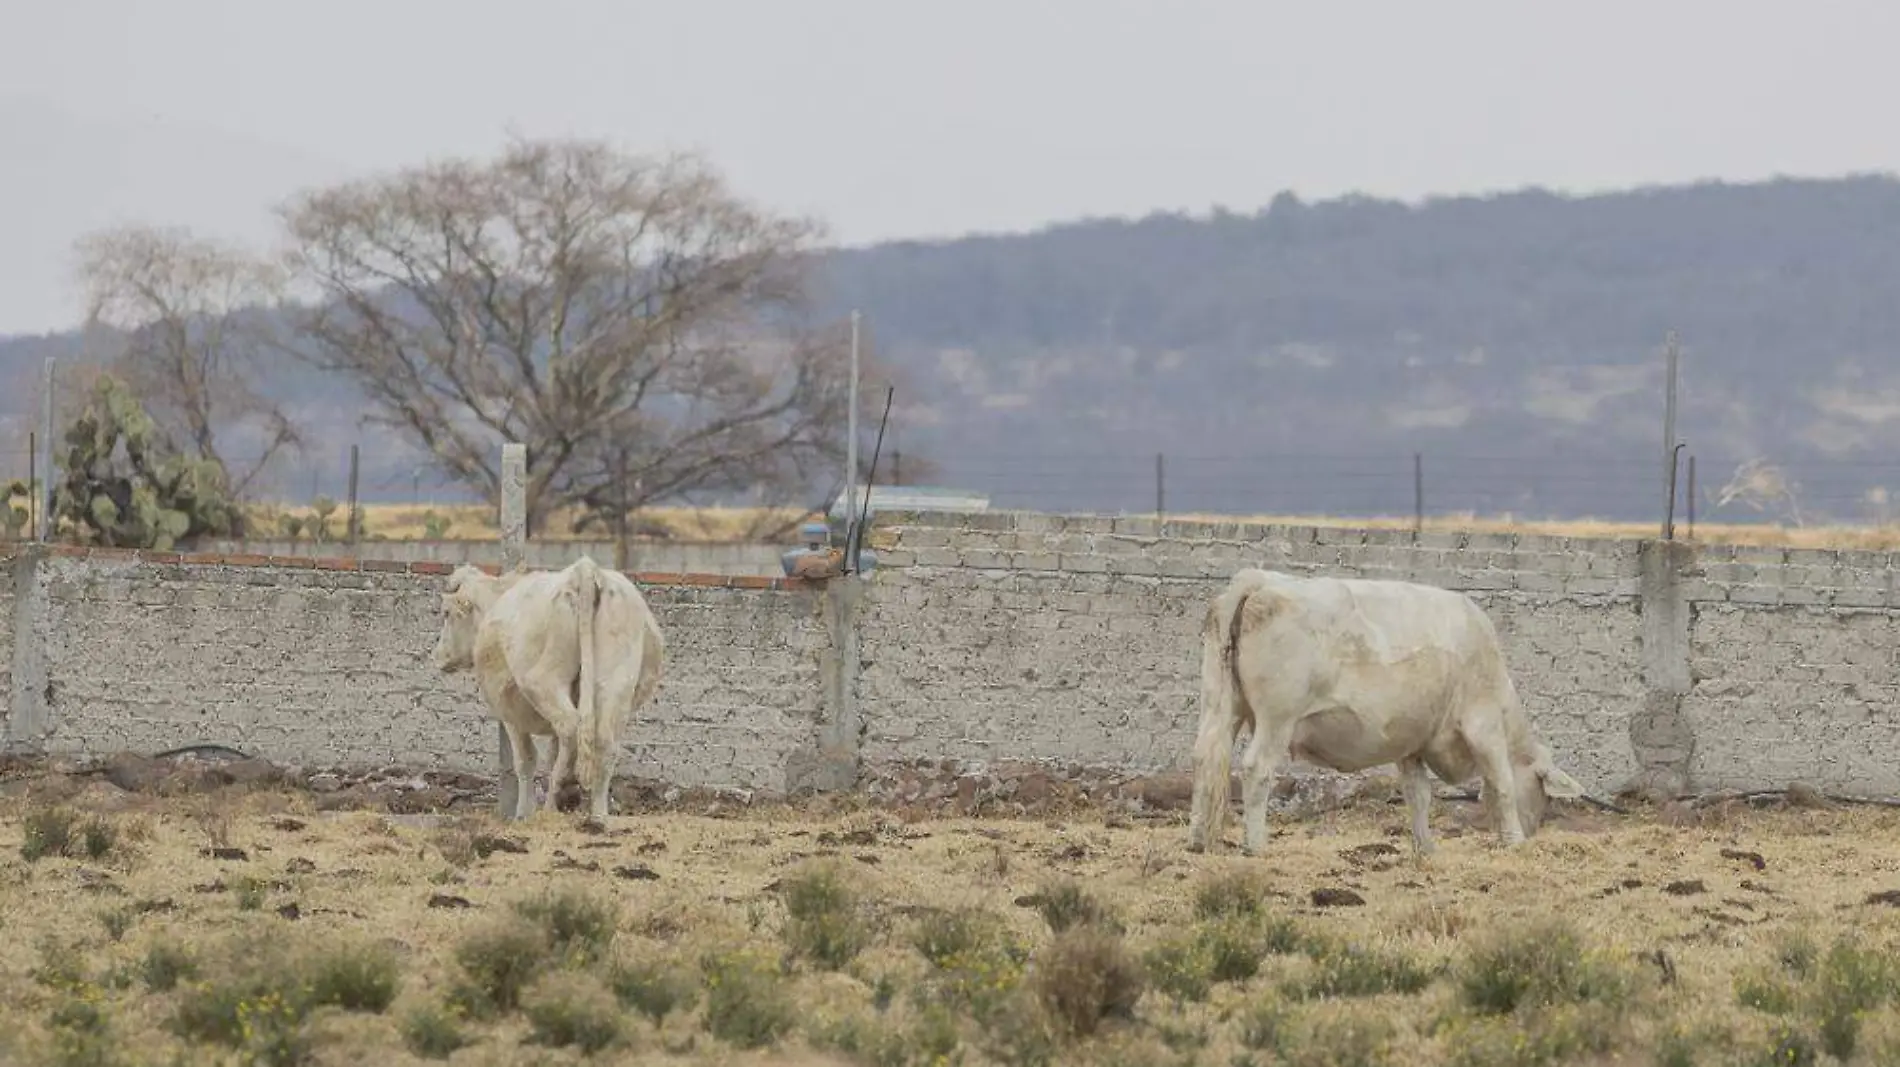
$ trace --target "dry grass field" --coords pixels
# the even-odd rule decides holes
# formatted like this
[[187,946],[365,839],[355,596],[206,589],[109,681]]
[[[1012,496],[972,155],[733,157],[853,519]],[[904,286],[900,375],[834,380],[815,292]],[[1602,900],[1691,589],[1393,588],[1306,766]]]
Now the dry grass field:
[[468,815],[426,826],[368,811],[319,811],[311,794],[274,787],[163,799],[94,785],[60,796],[14,781],[0,801],[0,1060],[10,1064],[1095,1064],[1505,1067],[1524,1064],[1868,1064],[1900,1062],[1900,813],[1876,809],[1671,808],[1627,816],[1570,812],[1518,851],[1498,849],[1468,804],[1436,807],[1441,850],[1427,862],[1410,856],[1402,806],[1370,800],[1327,815],[1277,819],[1271,857],[1187,853],[1180,815],[1086,809],[1020,819],[919,816],[843,802],[632,811],[591,832],[569,815],[503,825]]
[[[753,539],[766,530],[795,530],[797,524],[820,516],[791,510],[724,508],[653,508],[641,512],[637,521],[646,535],[686,541],[736,541]],[[1828,525],[1793,527],[1765,524],[1699,524],[1693,538],[1699,542],[1787,547],[1879,550],[1900,548],[1900,524],[1873,526]],[[364,508],[365,534],[395,540],[423,540],[433,531],[439,538],[490,539],[499,536],[493,509],[472,506],[425,508],[402,505],[369,505]],[[1614,523],[1595,520],[1544,521],[1464,515],[1429,518],[1424,525],[1429,530],[1520,533],[1583,538],[1654,538],[1660,533],[1654,523]],[[1169,517],[1189,521],[1266,523],[1376,529],[1411,529],[1410,518],[1356,518],[1332,516],[1183,514]],[[539,537],[556,540],[572,538],[570,517],[558,514]],[[277,520],[267,512],[259,529],[274,529]],[[1678,522],[1677,537],[1688,538],[1687,524]],[[306,509],[281,509],[276,513],[307,515]],[[585,536],[605,538],[608,533],[596,530]],[[341,528],[341,517],[332,522]]]
[[[635,520],[635,536],[694,542],[736,542],[768,539],[789,541],[798,524],[821,516],[796,509],[659,507],[641,510]],[[1884,550],[1900,549],[1900,523],[1791,525],[1702,522],[1691,534],[1686,522],[1678,521],[1677,537],[1702,543],[1779,547]],[[390,540],[484,540],[499,537],[494,509],[477,505],[420,505],[370,504],[363,507],[365,536]],[[1656,523],[1618,523],[1591,519],[1539,520],[1465,514],[1432,517],[1424,522],[1425,529],[1442,531],[1509,532],[1583,538],[1653,538],[1659,533]],[[1181,514],[1169,518],[1192,521],[1227,521],[1376,529],[1411,529],[1411,518],[1268,515]],[[259,537],[283,537],[286,520],[295,520],[300,538],[311,539],[319,518],[308,505],[259,504],[248,510],[251,527]],[[607,539],[612,533],[597,528],[581,535],[572,532],[573,515],[558,512],[535,537],[548,540]],[[343,537],[346,519],[340,506],[326,518],[326,539]],[[24,507],[25,500],[16,498],[7,505]]]

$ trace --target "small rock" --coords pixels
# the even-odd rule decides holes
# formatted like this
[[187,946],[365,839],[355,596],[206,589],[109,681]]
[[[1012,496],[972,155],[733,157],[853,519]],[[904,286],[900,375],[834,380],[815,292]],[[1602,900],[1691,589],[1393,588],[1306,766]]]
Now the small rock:
[[1046,772],[1036,772],[1025,776],[1018,783],[1012,798],[1017,802],[1029,806],[1045,804],[1055,796],[1056,790],[1054,781]]
[[1375,842],[1340,851],[1339,855],[1349,862],[1357,866],[1362,866],[1376,858],[1384,856],[1396,856],[1400,854],[1400,850],[1392,844],[1384,842]]
[[1785,801],[1790,807],[1813,809],[1822,809],[1830,806],[1824,796],[1815,788],[1805,783],[1796,782],[1789,785],[1785,791]]
[[201,851],[201,855],[206,855],[214,859],[230,861],[244,861],[248,859],[248,854],[243,848],[229,847],[213,847]]
[[281,817],[272,822],[273,828],[281,832],[297,832],[303,830],[306,825],[303,821],[288,817]]
[[309,787],[313,792],[324,794],[338,792],[342,787],[342,780],[336,773],[324,772],[310,776]]
[[658,880],[660,875],[651,868],[643,864],[614,867],[612,873],[618,877],[629,880]]
[[104,776],[106,780],[119,788],[132,792],[147,792],[161,779],[167,775],[169,769],[162,761],[131,753],[119,753],[109,758],[104,767]]
[[859,862],[868,865],[877,865],[881,862],[879,857],[873,854],[856,854],[853,858]]
[[1765,858],[1758,852],[1724,848],[1720,853],[1722,858],[1730,860],[1748,862],[1758,871],[1766,869]]
[[479,834],[472,839],[471,846],[479,858],[485,859],[495,852],[505,852],[513,854],[526,854],[529,850],[524,842],[494,834]]
[[1701,821],[1700,813],[1689,806],[1678,801],[1670,800],[1662,805],[1657,811],[1657,821],[1667,826],[1678,828],[1697,826]]
[[662,841],[652,841],[643,843],[637,847],[636,852],[641,855],[647,855],[659,853],[665,851],[667,847],[666,843]]
[[293,901],[282,906],[276,909],[277,914],[287,920],[298,920],[301,916],[301,910],[299,904]]
[[1869,894],[1863,902],[1870,905],[1877,904],[1900,907],[1900,890],[1886,890]]
[[235,760],[217,765],[213,773],[226,784],[249,785],[275,782],[283,779],[283,772],[264,760],[248,758]]
[[1350,889],[1334,887],[1321,887],[1313,890],[1310,898],[1313,905],[1317,907],[1361,906],[1366,903],[1362,896]]
[[315,863],[307,858],[299,857],[290,860],[285,867],[288,874],[300,874],[313,872],[316,868]]
[[1668,883],[1662,887],[1662,892],[1676,896],[1684,896],[1700,894],[1707,891],[1705,883],[1700,879],[1681,880]]
[[434,893],[428,899],[427,906],[431,908],[443,908],[466,909],[473,906],[469,900],[459,895],[440,893]]

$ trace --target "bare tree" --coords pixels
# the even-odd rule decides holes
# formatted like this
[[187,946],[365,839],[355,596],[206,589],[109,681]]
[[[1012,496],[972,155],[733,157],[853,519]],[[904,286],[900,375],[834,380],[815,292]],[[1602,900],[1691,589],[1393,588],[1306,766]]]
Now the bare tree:
[[265,307],[280,290],[280,272],[226,245],[179,228],[127,226],[89,234],[77,242],[78,275],[85,292],[88,330],[95,339],[108,332],[118,352],[111,361],[167,436],[201,459],[214,462],[227,480],[228,491],[238,498],[283,450],[300,446],[299,434],[282,408],[258,390],[258,357],[267,350],[271,318]]
[[446,474],[492,495],[497,491],[496,444],[507,439],[528,445],[530,526],[566,507],[589,513],[660,502],[686,502],[761,487],[795,493],[837,452],[846,401],[844,348],[835,325],[809,326],[802,269],[819,227],[807,220],[775,217],[737,198],[711,169],[694,156],[636,158],[600,142],[515,140],[492,160],[438,162],[300,195],[282,210],[292,241],[291,264],[314,298],[299,328],[303,358],[352,378],[370,402],[368,417],[427,450]]

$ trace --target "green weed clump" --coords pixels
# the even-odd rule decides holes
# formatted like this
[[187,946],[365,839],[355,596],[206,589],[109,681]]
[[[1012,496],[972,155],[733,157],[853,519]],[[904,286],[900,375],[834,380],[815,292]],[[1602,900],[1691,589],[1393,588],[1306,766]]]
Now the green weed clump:
[[1120,934],[1094,925],[1075,925],[1058,934],[1032,957],[1031,987],[1045,1014],[1062,1032],[1071,1037],[1091,1036],[1105,1019],[1130,1018],[1147,982],[1140,964],[1127,949]]
[[506,918],[468,935],[456,947],[454,957],[462,973],[451,991],[451,1003],[475,1018],[489,1018],[516,1010],[523,990],[553,961],[554,949],[546,929],[517,916]]
[[1812,940],[1798,934],[1784,937],[1776,947],[1774,968],[1757,968],[1740,973],[1735,980],[1736,999],[1741,1006],[1784,1019],[1788,1037],[1777,1044],[1796,1054],[1812,1041],[1833,1058],[1845,1061],[1855,1056],[1866,1015],[1900,1001],[1900,961],[1885,950],[1864,946],[1848,938],[1837,939],[1823,954]]
[[522,1000],[522,1012],[531,1025],[530,1040],[538,1044],[554,1047],[576,1047],[586,1054],[597,1053],[623,1040],[623,1016],[615,998],[591,975],[568,970],[547,975],[526,992]]
[[699,990],[696,978],[685,968],[669,962],[660,962],[642,958],[617,960],[608,970],[607,986],[621,1005],[646,1017],[658,1026],[671,1012],[690,1010],[697,1001]]
[[825,864],[806,869],[786,878],[781,890],[787,915],[783,936],[794,956],[806,959],[822,969],[839,970],[854,958],[871,942],[871,931],[860,913],[856,895],[835,865]]
[[20,848],[21,856],[30,863],[53,857],[103,859],[117,846],[120,835],[115,825],[100,817],[84,817],[67,807],[56,805],[30,810],[23,819],[23,840]]
[[780,969],[760,958],[746,953],[713,953],[702,957],[701,966],[706,988],[705,1029],[715,1037],[739,1049],[755,1049],[770,1046],[792,1030],[797,1019],[796,1009]]
[[1502,931],[1481,942],[1467,957],[1458,975],[1459,992],[1466,1006],[1482,1014],[1509,1014],[1524,1006],[1532,1007],[1588,1001],[1615,1004],[1625,1002],[1634,991],[1632,975],[1587,944],[1570,924],[1558,918]]
[[1064,878],[1047,884],[1031,897],[1034,905],[1052,933],[1061,934],[1074,927],[1083,926],[1100,926],[1117,933],[1121,932],[1119,924],[1107,907],[1074,880]]
[[445,1060],[455,1052],[471,1042],[459,1023],[460,1014],[452,1007],[434,1004],[425,1004],[417,1007],[404,1016],[400,1028],[405,1047],[419,1058]]
[[539,897],[518,901],[513,905],[516,914],[545,930],[550,949],[557,955],[575,963],[589,964],[603,957],[616,937],[618,922],[617,909],[613,903],[577,889],[562,889],[545,893]]
[[[252,1062],[267,1064],[298,1064],[309,1058],[311,1043],[304,1024],[311,1012],[326,1006],[373,1015],[387,1010],[400,985],[400,968],[394,956],[379,946],[344,943],[307,948],[269,950],[259,955],[251,946],[233,943],[222,954],[228,965],[222,975],[183,986],[172,1022],[174,1031],[188,1039],[240,1048]],[[182,977],[174,963],[157,965],[175,980]],[[147,981],[151,982],[152,957],[147,958]]]

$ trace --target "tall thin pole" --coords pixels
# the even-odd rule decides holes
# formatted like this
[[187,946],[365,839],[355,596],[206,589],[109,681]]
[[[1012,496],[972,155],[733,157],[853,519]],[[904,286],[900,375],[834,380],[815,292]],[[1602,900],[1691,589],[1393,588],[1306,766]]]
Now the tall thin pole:
[[1422,468],[1422,453],[1415,452],[1413,457],[1414,491],[1414,530],[1415,534],[1422,532],[1424,509],[1424,488]]
[[1689,540],[1694,541],[1694,534],[1696,509],[1696,459],[1694,454],[1690,454],[1687,461],[1687,533]]
[[[526,526],[526,448],[520,443],[507,443],[502,446],[500,494],[500,538],[501,568],[505,574],[520,564],[523,556]],[[512,750],[505,727],[496,723],[500,772],[497,780],[498,814],[504,819],[512,819],[515,815],[519,792]]]
[[353,443],[350,447],[347,484],[346,539],[353,556],[357,549],[361,524],[361,516],[359,498],[359,482],[360,462],[359,445]]
[[39,494],[40,504],[37,538],[43,543],[52,540],[52,521],[56,464],[55,403],[54,399],[55,381],[55,357],[48,356],[44,359],[43,388],[42,433],[47,444],[46,478]]
[[1673,535],[1673,501],[1677,464],[1676,447],[1677,443],[1676,430],[1679,355],[1676,331],[1667,332],[1665,353],[1666,365],[1666,395],[1662,457],[1663,461],[1663,489],[1668,503],[1662,523],[1662,536],[1665,541]]
[[860,332],[861,312],[854,309],[850,316],[849,382],[848,398],[845,495],[846,538],[845,543],[848,552],[855,530],[857,510],[856,506],[858,421],[859,370],[860,366]]
[[1156,452],[1155,457],[1155,512],[1157,520],[1163,519],[1165,512],[1165,472],[1164,453]]
[[[26,491],[28,515],[28,528],[22,535],[37,538],[38,531],[37,516],[39,512],[37,487],[39,483],[38,478],[38,463],[37,432],[29,432],[29,447],[28,451],[29,467]],[[10,500],[0,502],[10,507]]]
[[615,529],[615,569],[623,572],[627,571],[629,554],[628,535],[626,451],[622,449],[615,452],[615,484],[614,497],[616,510]]

